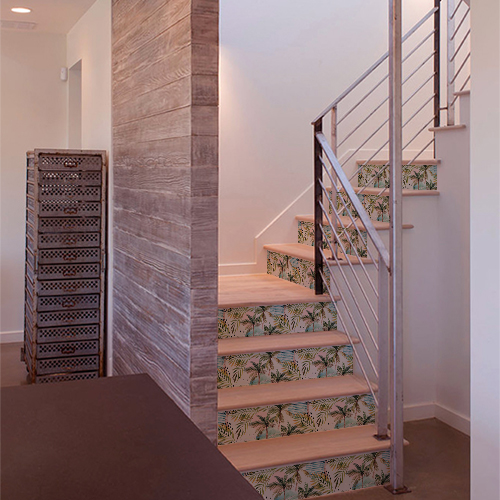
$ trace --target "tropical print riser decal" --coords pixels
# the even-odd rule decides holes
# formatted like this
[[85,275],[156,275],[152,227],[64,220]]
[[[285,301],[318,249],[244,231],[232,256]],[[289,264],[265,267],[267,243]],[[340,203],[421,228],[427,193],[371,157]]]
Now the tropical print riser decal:
[[[437,165],[409,165],[403,167],[402,181],[403,189],[422,190],[437,190]],[[382,173],[377,176],[376,175],[381,169],[382,165],[365,165],[358,175],[358,187],[365,187],[363,186],[386,188],[390,186],[390,173],[387,167]]]
[[266,469],[243,473],[244,476],[266,500],[293,500],[309,498],[335,493],[344,492],[388,484],[390,480],[390,453],[385,451],[351,456],[339,457],[327,460]]
[[235,355],[222,357],[218,357],[218,389],[292,381],[345,375],[353,373],[353,347],[348,345],[280,351]]
[[285,305],[229,308],[218,310],[218,338],[248,337],[252,336],[273,335],[319,331],[331,331],[337,329],[337,312],[334,302],[320,302],[318,303],[304,303]]
[[[267,274],[269,274],[294,283],[298,284],[307,288],[314,289],[315,279],[315,274],[314,263],[306,260],[297,258],[290,256],[268,251],[267,256]],[[326,267],[325,270],[325,274],[328,285],[330,280],[329,271]]]
[[[337,234],[341,235],[341,240],[347,254],[356,255],[353,245],[356,248],[357,252],[360,257],[366,257],[367,253],[366,246],[362,243],[361,238],[366,244],[367,238],[367,233],[363,231],[358,231],[356,228],[352,227],[344,229],[338,226],[337,230]],[[314,246],[314,234],[315,232],[313,223],[304,221],[299,221],[298,226],[298,243],[310,246]],[[331,242],[332,238],[332,232],[330,226],[323,225],[325,233]],[[323,249],[330,248],[325,240],[323,244]],[[343,251],[339,249],[339,254]]]
[[375,405],[372,395],[356,395],[295,403],[283,404],[218,412],[218,444],[221,445],[284,437],[292,435],[328,431],[343,428],[373,424],[375,423]]

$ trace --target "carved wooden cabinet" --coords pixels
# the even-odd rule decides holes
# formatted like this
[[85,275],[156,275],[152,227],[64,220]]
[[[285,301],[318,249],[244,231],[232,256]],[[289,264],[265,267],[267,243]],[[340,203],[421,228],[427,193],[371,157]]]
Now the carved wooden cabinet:
[[25,296],[25,326],[23,355],[32,383],[44,383],[95,378],[104,375],[106,267],[107,172],[105,151],[73,150],[39,150],[27,153],[27,182]]

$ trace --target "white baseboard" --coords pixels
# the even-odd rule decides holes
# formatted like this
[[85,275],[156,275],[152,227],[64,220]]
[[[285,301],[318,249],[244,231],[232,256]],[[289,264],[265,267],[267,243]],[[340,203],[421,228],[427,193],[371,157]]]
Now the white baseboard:
[[0,332],[0,344],[12,343],[23,342],[24,335],[23,331],[13,331],[11,332]]
[[424,403],[417,405],[404,406],[404,421],[413,421],[427,419],[435,417],[435,404],[431,402],[427,403]]
[[470,436],[470,418],[457,412],[443,406],[437,403],[425,403],[417,405],[405,406],[404,411],[404,421],[413,421],[431,418],[435,418],[463,433]]
[[436,418],[456,429],[465,434],[470,436],[470,418],[457,412],[436,403]]

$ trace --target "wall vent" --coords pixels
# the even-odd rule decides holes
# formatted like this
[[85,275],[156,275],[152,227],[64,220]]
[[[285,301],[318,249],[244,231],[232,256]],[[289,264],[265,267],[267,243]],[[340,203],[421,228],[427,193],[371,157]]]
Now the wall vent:
[[38,23],[30,22],[11,21],[7,20],[2,20],[0,21],[1,27],[2,29],[25,30],[33,30],[36,28],[37,24]]

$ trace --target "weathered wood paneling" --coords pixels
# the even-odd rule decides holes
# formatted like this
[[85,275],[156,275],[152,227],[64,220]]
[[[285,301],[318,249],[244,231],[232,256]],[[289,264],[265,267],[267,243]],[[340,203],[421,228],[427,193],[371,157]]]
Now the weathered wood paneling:
[[148,372],[208,436],[216,441],[217,292],[218,166],[218,0],[113,0],[113,135],[114,169],[114,369],[117,374]]

